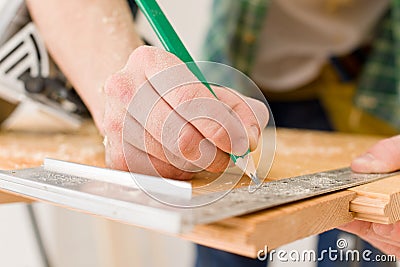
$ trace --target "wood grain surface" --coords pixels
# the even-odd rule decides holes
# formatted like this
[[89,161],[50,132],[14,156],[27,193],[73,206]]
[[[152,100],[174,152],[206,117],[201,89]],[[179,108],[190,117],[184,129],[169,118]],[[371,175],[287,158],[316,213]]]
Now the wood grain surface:
[[[56,134],[13,132],[0,131],[0,169],[5,170],[16,169],[40,166],[44,158],[48,157],[99,166],[104,166],[104,147],[102,143],[102,139],[95,128],[93,124],[88,122],[80,131],[74,133],[62,134]],[[24,201],[25,203],[33,201],[19,196],[8,194],[4,192],[0,192],[0,203],[7,203]]]
[[[356,218],[387,223],[391,223],[400,219],[399,195],[400,189],[400,177],[394,177],[346,190],[247,215],[227,219],[211,224],[198,226],[190,233],[180,236],[184,238],[208,246],[251,257],[255,257],[259,249],[263,249],[265,245],[272,249],[289,242],[331,229]],[[381,138],[376,136],[366,136],[346,134],[284,129],[278,129],[277,134],[277,147],[275,159],[271,170],[268,176],[268,180],[279,179],[348,166],[352,158],[363,152]],[[97,166],[104,166],[104,149],[101,138],[93,125],[88,124],[80,131],[73,134],[39,134],[4,132],[0,133],[0,169],[14,169],[39,166],[45,157],[49,157]],[[0,193],[0,203],[29,200],[7,194]],[[199,181],[201,176],[194,180]]]

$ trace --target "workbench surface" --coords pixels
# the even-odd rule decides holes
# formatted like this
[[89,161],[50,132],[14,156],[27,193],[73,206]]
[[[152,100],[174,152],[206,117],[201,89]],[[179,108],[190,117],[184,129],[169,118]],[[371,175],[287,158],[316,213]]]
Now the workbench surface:
[[[180,237],[205,245],[254,258],[258,251],[266,245],[271,249],[286,243],[328,230],[357,218],[388,223],[399,220],[398,210],[391,203],[397,201],[400,184],[398,177],[392,177],[366,185],[314,198],[251,214],[227,219],[207,225],[199,225],[191,232]],[[267,179],[278,179],[348,166],[352,158],[362,153],[370,146],[376,142],[381,137],[286,129],[277,129],[277,147],[275,159],[271,170]],[[104,167],[104,149],[101,137],[92,124],[88,123],[81,131],[71,134],[43,134],[4,132],[0,133],[0,169],[15,169],[39,166],[45,157],[53,158]],[[369,197],[370,193],[379,201],[379,207],[369,214],[363,214],[363,203],[372,201]],[[0,203],[30,200],[3,192],[0,196]],[[357,212],[350,212],[356,208]]]

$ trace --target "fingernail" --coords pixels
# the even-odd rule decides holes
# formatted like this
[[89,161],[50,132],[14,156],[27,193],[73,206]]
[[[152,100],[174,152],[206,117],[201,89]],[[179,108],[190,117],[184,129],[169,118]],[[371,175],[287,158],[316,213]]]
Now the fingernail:
[[368,172],[372,171],[372,163],[376,160],[374,156],[372,154],[368,153],[365,154],[360,156],[354,159],[351,164],[352,169],[357,172]]
[[353,171],[362,172],[387,172],[387,164],[381,160],[377,159],[374,155],[370,153],[367,153],[353,160],[352,165],[351,163]]
[[372,154],[368,153],[365,154],[356,158],[353,162],[361,165],[371,164],[374,160],[376,160],[374,156]]
[[259,139],[260,132],[257,126],[254,125],[250,127],[249,133],[250,149],[252,150],[256,149]]
[[383,224],[373,224],[373,228],[376,234],[381,235],[379,236],[389,237],[391,235],[394,228],[394,225],[392,224],[385,225]]

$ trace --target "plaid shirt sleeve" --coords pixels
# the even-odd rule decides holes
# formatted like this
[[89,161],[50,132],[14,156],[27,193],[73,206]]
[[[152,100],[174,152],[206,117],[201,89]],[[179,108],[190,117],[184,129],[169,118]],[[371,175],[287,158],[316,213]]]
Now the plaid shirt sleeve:
[[400,130],[400,37],[400,0],[392,0],[391,8],[387,13],[378,26],[377,30],[377,34],[373,42],[373,49],[365,66],[359,82],[358,88],[354,98],[354,102],[356,106],[377,117],[387,122],[394,127]]
[[[390,10],[378,25],[377,35],[373,42],[373,50],[362,72],[354,100],[356,106],[387,122],[400,130],[400,0],[392,0]],[[223,63],[234,67],[248,75],[251,71],[257,51],[258,39],[268,8],[269,0],[214,0],[213,5],[211,26],[207,36],[204,48],[204,55],[207,60]]]
[[267,11],[268,4],[270,0],[214,0],[213,5],[211,26],[207,36],[204,48],[204,55],[207,60],[222,63],[233,66],[246,74],[250,73],[256,53],[258,39]]

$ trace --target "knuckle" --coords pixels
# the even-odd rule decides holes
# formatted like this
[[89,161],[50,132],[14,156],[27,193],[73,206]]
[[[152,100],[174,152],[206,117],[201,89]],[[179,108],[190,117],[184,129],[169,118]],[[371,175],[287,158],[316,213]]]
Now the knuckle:
[[238,154],[240,155],[245,153],[249,147],[249,143],[247,133],[245,129],[245,125],[239,120],[230,120],[225,123],[214,123],[210,128],[209,126],[210,131],[210,135],[209,139],[221,149],[226,152]]
[[125,102],[129,101],[135,93],[140,82],[141,81],[135,81],[135,76],[140,77],[139,73],[144,73],[143,67],[145,68],[154,61],[155,48],[148,46],[140,46],[133,51],[130,56],[126,64],[123,69],[110,76],[106,81],[104,87],[104,91],[107,96],[117,97],[119,99]]
[[127,64],[127,67],[137,65],[139,61],[140,62],[145,63],[150,60],[153,61],[154,56],[156,49],[155,47],[143,45],[138,47],[130,54]]
[[192,81],[190,77],[188,81],[182,81],[182,84],[172,88],[168,92],[174,98],[169,100],[175,105],[185,109],[190,109],[194,106],[195,108],[206,105],[218,105],[218,108],[224,108],[224,104],[215,100],[210,91],[205,91],[202,84],[197,81]]
[[191,103],[187,101],[189,101],[194,99],[198,97],[198,92],[197,88],[191,88],[195,85],[183,85],[185,86],[180,86],[172,90],[173,93],[175,90],[176,98],[176,105],[185,104],[185,108],[190,108],[186,105],[188,105]]
[[[224,127],[215,123],[211,123],[215,125],[214,126],[210,128],[210,132],[209,139],[213,142],[219,144],[223,143],[227,143],[227,142],[231,143],[231,141],[229,137],[229,135]],[[228,146],[231,147],[231,145]]]
[[135,92],[135,87],[134,83],[130,77],[122,72],[118,72],[118,73],[111,75],[107,80],[104,87],[104,91],[107,97],[115,97],[120,100],[124,102],[129,101],[133,96]]
[[167,52],[163,49],[156,47],[149,47],[152,49],[148,51],[148,52],[152,53],[153,59],[157,66],[163,69],[173,66],[178,65],[183,63],[175,54],[168,52]]
[[193,156],[198,156],[198,139],[196,132],[192,129],[188,129],[188,127],[185,127],[181,132],[178,139],[178,148],[181,153],[184,157],[188,157],[192,160],[194,160]]

